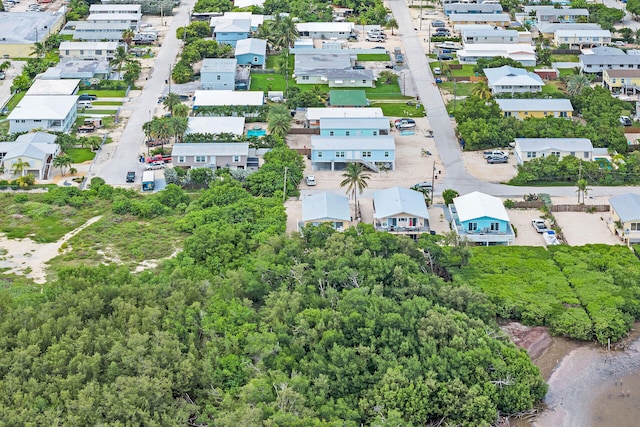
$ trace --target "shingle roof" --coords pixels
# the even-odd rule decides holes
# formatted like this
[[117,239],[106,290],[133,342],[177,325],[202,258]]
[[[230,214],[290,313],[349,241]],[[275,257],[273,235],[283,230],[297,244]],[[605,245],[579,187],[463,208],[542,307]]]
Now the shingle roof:
[[499,219],[506,221],[510,221],[501,199],[477,191],[455,198],[453,201],[460,221],[466,221],[483,217]]
[[350,221],[351,217],[348,197],[343,196],[332,193],[325,192],[302,199],[302,222],[317,220],[333,220]]
[[609,202],[612,207],[620,218],[621,222],[626,222],[640,219],[640,194],[630,193],[619,195],[610,198]]
[[609,77],[614,78],[636,78],[640,77],[640,70],[621,70],[623,69],[615,70],[606,70],[606,69],[602,72],[608,74]]
[[419,192],[401,187],[393,187],[388,189],[377,191],[373,194],[373,200],[375,212],[373,217],[380,218],[385,218],[402,214],[406,214],[421,218],[429,219],[429,215],[423,194]]

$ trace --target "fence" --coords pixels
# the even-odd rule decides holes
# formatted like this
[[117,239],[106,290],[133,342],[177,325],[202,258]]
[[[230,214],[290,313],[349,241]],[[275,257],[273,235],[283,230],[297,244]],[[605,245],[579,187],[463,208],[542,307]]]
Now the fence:
[[289,132],[287,133],[291,134],[312,135],[319,135],[320,133],[320,129],[316,128],[290,128]]
[[516,209],[539,209],[543,207],[544,205],[544,201],[540,200],[535,200],[537,201],[517,201],[513,202],[513,208]]
[[562,205],[553,205],[551,210],[554,212],[609,212],[610,208],[610,205],[600,205],[568,204],[564,204]]

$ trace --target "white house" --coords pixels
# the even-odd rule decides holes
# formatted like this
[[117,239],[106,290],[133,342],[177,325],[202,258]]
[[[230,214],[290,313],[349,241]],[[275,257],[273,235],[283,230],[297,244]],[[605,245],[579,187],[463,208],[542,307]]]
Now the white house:
[[37,180],[48,179],[51,170],[53,158],[60,153],[60,146],[54,142],[58,138],[54,135],[42,132],[36,132],[20,135],[15,141],[9,142],[0,142],[0,164],[8,173],[13,173],[13,167],[17,162],[29,163],[22,173],[33,175]]
[[517,163],[521,164],[532,159],[554,155],[560,158],[570,155],[586,161],[593,161],[593,146],[590,140],[586,138],[516,138],[515,141],[514,151]]
[[323,192],[302,199],[302,218],[299,224],[300,228],[306,225],[311,225],[318,226],[322,224],[328,224],[336,230],[341,231],[348,228],[352,219],[350,210],[349,201],[347,197],[328,192]]
[[328,40],[331,39],[341,39],[345,40],[351,37],[355,36],[355,30],[354,23],[350,22],[306,22],[296,24],[299,34],[301,38],[324,39]]
[[475,44],[466,44],[463,49],[457,51],[457,56],[461,64],[476,64],[478,59],[485,58],[507,57],[519,62],[524,66],[536,66],[536,59],[535,48],[529,44],[520,43],[516,44],[499,44],[491,43],[489,44],[481,43]]
[[130,29],[129,23],[124,22],[96,22],[78,21],[73,34],[73,40],[88,41],[114,41],[119,42],[123,40],[122,37],[123,32]]
[[553,38],[555,46],[568,45],[570,49],[577,48],[600,46],[611,44],[611,32],[608,30],[557,30]]
[[243,117],[188,117],[188,127],[185,134],[219,134],[226,133],[240,136],[244,134],[245,118]]
[[26,93],[25,96],[38,96],[61,95],[73,95],[77,93],[80,81],[79,79],[64,79],[52,80],[35,79],[33,83]]
[[463,44],[479,44],[477,43],[486,44],[517,44],[519,41],[518,31],[512,30],[491,29],[489,30],[475,30],[461,31]]
[[89,9],[89,15],[87,18],[87,22],[103,22],[108,23],[112,22],[121,23],[125,23],[129,25],[130,29],[134,30],[138,30],[142,17],[141,4],[92,4]]
[[536,18],[538,22],[568,22],[572,23],[582,19],[586,20],[589,16],[589,12],[587,9],[575,8],[556,8],[552,6],[548,7],[539,7],[536,11]]
[[584,54],[579,56],[579,60],[580,68],[583,73],[596,74],[602,73],[605,70],[627,70],[640,69],[640,55],[631,55],[627,54],[621,55],[617,54],[611,55],[600,55],[596,54],[586,55]]
[[319,128],[323,119],[340,118],[349,118],[353,119],[364,118],[380,118],[384,117],[382,109],[378,107],[363,107],[365,108],[350,107],[326,108],[322,107],[310,107],[306,109],[305,118],[305,127],[314,128]]
[[510,93],[537,93],[542,91],[544,83],[540,77],[534,73],[530,72],[525,69],[516,68],[505,65],[497,68],[488,68],[483,70],[488,81],[487,83],[493,94]]
[[9,129],[9,133],[28,132],[35,129],[40,129],[61,132],[69,132],[77,117],[77,102],[78,96],[74,95],[53,95],[49,96],[25,96],[17,105],[8,117],[10,125]]
[[451,227],[460,237],[468,240],[473,243],[481,245],[509,245],[515,242],[515,234],[508,215],[501,199],[477,191],[457,197],[453,200],[453,204],[449,205],[449,210],[452,220]]
[[118,46],[118,42],[103,42],[99,41],[95,42],[84,42],[62,41],[58,50],[61,59],[72,59],[95,60],[103,60],[110,61],[115,55]]
[[503,13],[457,13],[448,15],[448,20],[454,25],[487,24],[492,26],[505,28],[509,26],[510,22],[510,15]]

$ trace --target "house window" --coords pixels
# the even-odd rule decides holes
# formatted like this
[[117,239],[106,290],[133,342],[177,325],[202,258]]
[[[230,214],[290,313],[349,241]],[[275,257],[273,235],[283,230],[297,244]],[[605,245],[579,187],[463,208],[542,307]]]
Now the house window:
[[309,76],[302,76],[302,80],[309,80]]
[[320,150],[318,153],[317,151],[317,156],[318,158],[322,158],[323,156],[323,154]]
[[560,152],[554,151],[553,152],[552,150],[551,155],[558,157],[560,157]]
[[389,152],[387,151],[384,152],[384,157],[387,158],[390,156]]
[[375,131],[373,131],[373,136],[378,136],[378,131],[373,130]]
[[257,63],[259,61],[258,57],[253,57],[253,62]]
[[220,81],[221,80],[221,76],[219,75],[217,75],[216,78],[217,81]]
[[178,159],[178,163],[185,163],[186,161],[186,157],[184,156],[178,156],[177,161]]
[[42,120],[40,119],[34,119],[33,121],[37,123],[42,122]]
[[350,136],[350,131],[345,131],[345,136]]
[[469,222],[468,225],[468,231],[471,232],[477,231],[478,225],[477,223],[473,222]]
[[234,155],[233,158],[233,162],[235,163],[239,163],[240,161],[240,156],[238,155]]
[[344,158],[345,156],[345,152],[343,151],[339,151],[341,152],[336,152],[335,155],[336,158]]
[[367,84],[367,80],[364,80],[363,78],[362,82],[363,84]]
[[527,152],[527,158],[536,158],[537,156],[537,152]]
[[526,110],[524,113],[525,116],[529,114],[528,110],[527,112]]
[[334,136],[334,131],[330,131],[329,134],[329,136]]
[[194,158],[194,162],[198,163],[202,163],[206,162],[206,156],[195,156]]
[[566,112],[560,112],[560,117],[565,118],[569,117],[568,116],[568,113]]
[[570,152],[570,155],[575,157],[575,152]]
[[584,152],[584,158],[587,159],[590,157],[590,153],[588,152]]
[[614,83],[616,83],[616,79],[614,78],[612,79],[612,83],[616,84]]
[[408,225],[409,227],[413,227],[417,226],[417,218],[413,217],[414,218],[408,218]]
[[640,231],[640,223],[630,223],[630,230],[633,231]]
[[499,225],[501,225],[497,222],[493,222],[491,223],[490,224],[490,230],[493,231],[499,231],[500,229]]
[[65,50],[65,55],[69,56],[67,55],[69,55],[69,50]]
[[369,151],[363,151],[362,153],[362,157],[364,158],[368,158],[372,157],[372,153]]
[[101,55],[102,54],[102,50],[98,49],[99,50],[95,50],[95,54],[97,55]]

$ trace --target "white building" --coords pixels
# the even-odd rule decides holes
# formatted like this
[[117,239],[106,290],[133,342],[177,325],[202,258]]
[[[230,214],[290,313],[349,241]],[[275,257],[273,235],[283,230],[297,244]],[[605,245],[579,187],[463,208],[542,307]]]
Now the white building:
[[331,108],[317,107],[308,107],[305,116],[305,127],[316,128],[320,126],[322,119],[341,118],[377,118],[384,117],[382,109],[378,107],[368,107],[364,108],[350,107]]
[[529,44],[489,44],[480,43],[476,44],[466,44],[463,49],[457,51],[457,56],[461,64],[473,64],[477,63],[478,59],[485,58],[506,57],[519,62],[524,66],[536,66],[536,61],[535,48]]
[[218,134],[227,133],[235,135],[244,135],[245,117],[188,117],[188,127],[185,134]]
[[39,129],[61,132],[69,132],[77,117],[77,103],[78,96],[74,95],[55,95],[51,96],[25,96],[8,116],[8,119],[10,124],[9,133],[26,132]]
[[553,155],[562,158],[570,155],[586,161],[593,161],[593,146],[590,140],[586,138],[515,138],[514,153],[518,164],[534,159]]
[[608,45],[612,43],[610,30],[559,30],[555,32],[554,39],[555,46],[568,45],[570,49],[576,48],[580,49],[584,47],[590,47]]
[[103,60],[110,61],[115,55],[119,42],[103,42],[99,41],[95,42],[82,42],[64,41],[60,44],[59,51],[59,55],[61,59],[72,59],[95,60]]
[[495,68],[488,68],[483,70],[487,79],[487,83],[493,94],[516,93],[537,93],[542,91],[542,87],[545,85],[541,78],[536,74],[523,69],[506,66]]
[[350,37],[355,36],[355,28],[353,22],[308,22],[304,23],[297,23],[296,26],[301,38],[324,39],[347,39]]
[[199,107],[216,106],[262,106],[264,103],[264,92],[260,91],[243,91],[221,90],[195,90],[193,98],[194,103],[193,107],[196,111]]
[[49,79],[51,80],[36,79],[26,93],[26,96],[38,96],[61,95],[75,95],[79,89],[80,79]]

